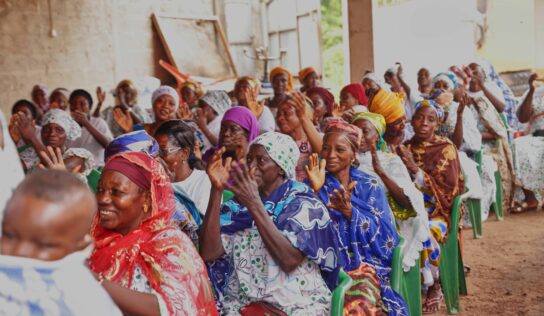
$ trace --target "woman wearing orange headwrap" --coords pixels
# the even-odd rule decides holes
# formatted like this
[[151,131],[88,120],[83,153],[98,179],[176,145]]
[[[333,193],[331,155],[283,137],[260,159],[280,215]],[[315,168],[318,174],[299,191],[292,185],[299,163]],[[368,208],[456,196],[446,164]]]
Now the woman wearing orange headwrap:
[[384,117],[387,125],[384,139],[389,146],[394,146],[399,145],[406,140],[405,134],[406,120],[404,105],[405,100],[401,94],[391,92],[381,87],[380,79],[379,81],[373,73],[369,73],[364,76],[362,83],[369,98],[369,111],[380,114]]
[[307,90],[318,86],[318,80],[319,76],[315,68],[311,67],[308,67],[301,69],[298,74],[299,80],[302,85],[300,89],[301,92],[306,92]]
[[290,72],[284,67],[279,66],[276,67],[270,72],[269,79],[272,85],[274,92],[274,96],[269,98],[265,100],[265,105],[269,107],[272,112],[275,117],[279,106],[286,101],[287,97],[287,93],[294,89],[293,84],[293,78]]

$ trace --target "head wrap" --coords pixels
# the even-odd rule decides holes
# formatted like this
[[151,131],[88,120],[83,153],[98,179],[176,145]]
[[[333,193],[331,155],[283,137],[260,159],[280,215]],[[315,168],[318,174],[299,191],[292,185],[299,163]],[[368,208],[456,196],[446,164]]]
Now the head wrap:
[[228,95],[225,91],[217,90],[209,90],[199,99],[207,104],[220,116],[224,114],[231,106],[231,101]]
[[258,95],[260,90],[261,84],[259,80],[250,76],[244,76],[239,78],[238,78],[235,84],[234,90],[237,90],[242,82],[247,82],[250,86],[251,90],[252,88],[256,97]]
[[438,103],[439,105],[444,106],[449,106],[452,102],[454,97],[453,94],[443,89],[433,89],[430,93],[428,99],[432,100]]
[[143,152],[153,157],[157,156],[159,147],[155,139],[148,135],[143,129],[139,131],[135,131],[130,133],[124,134],[116,138],[106,147],[104,160],[107,162],[110,157],[117,154],[125,152]]
[[335,133],[342,133],[350,144],[355,153],[357,153],[359,148],[362,136],[362,132],[358,127],[348,123],[343,120],[339,119],[334,119],[336,120],[331,120],[325,129],[324,134]]
[[307,90],[306,91],[306,95],[311,96],[309,95],[315,94],[319,95],[323,101],[326,106],[327,110],[327,114],[332,115],[334,107],[334,95],[328,90],[324,88],[320,87],[314,87]]
[[198,83],[192,80],[187,80],[182,84],[181,89],[182,89],[185,87],[195,92],[196,95],[199,99],[203,94],[204,96],[204,90],[203,90],[201,85]]
[[456,89],[458,86],[457,77],[453,72],[449,71],[447,72],[443,72],[436,75],[432,80],[432,87],[434,87],[437,81],[444,81],[448,84],[450,89]]
[[78,157],[83,159],[84,161],[84,169],[82,173],[84,176],[88,176],[95,167],[95,163],[93,154],[89,151],[83,148],[68,148],[63,155],[63,159],[65,159],[71,157]]
[[270,82],[273,82],[274,78],[278,75],[281,74],[285,74],[287,78],[287,91],[291,91],[294,89],[293,82],[293,78],[291,74],[286,68],[280,66],[273,68],[270,73],[269,78]]
[[429,107],[433,109],[436,113],[440,121],[442,121],[444,117],[445,114],[441,106],[436,102],[432,100],[425,99],[415,104],[415,111],[414,113],[418,111],[422,108],[425,107]]
[[107,171],[116,171],[122,174],[127,177],[140,188],[144,190],[149,190],[151,187],[151,172],[139,166],[124,158],[122,154],[112,157],[106,164],[102,172],[103,173]]
[[154,104],[156,100],[160,97],[164,95],[168,95],[172,97],[173,98],[176,105],[176,109],[179,105],[179,95],[175,89],[169,86],[163,85],[158,88],[153,92],[151,100],[153,105]]
[[240,106],[234,106],[226,112],[223,117],[222,122],[230,121],[238,125],[248,131],[248,142],[252,142],[259,134],[259,124],[257,119],[253,113],[248,108]]
[[363,85],[359,83],[355,83],[347,85],[342,89],[340,94],[344,93],[348,93],[358,100],[358,104],[367,106],[368,102],[368,98],[366,94],[365,93]]
[[137,89],[137,88],[133,81],[128,79],[123,79],[125,80],[122,80],[117,84],[116,89],[118,89],[125,85],[130,87],[132,89]]
[[301,69],[298,73],[299,80],[303,85],[307,76],[311,74],[312,73],[316,73],[317,75],[317,71],[312,67],[308,67]]
[[401,118],[405,116],[404,101],[405,101],[403,97],[396,93],[388,91],[388,90],[381,88],[373,97],[370,103],[369,107],[369,111],[380,114],[385,118],[386,123],[392,123]]
[[93,104],[93,100],[91,94],[85,90],[83,89],[76,89],[70,94],[69,101],[71,103],[75,97],[79,96],[83,96],[87,101],[89,106],[89,108],[91,108]]
[[381,88],[383,88],[385,86],[384,82],[380,78],[376,76],[376,74],[372,72],[367,72],[363,77],[361,81],[362,82],[365,80],[369,80],[374,82]]
[[352,124],[359,120],[366,120],[370,122],[375,128],[380,136],[382,136],[385,132],[386,128],[386,124],[385,120],[383,116],[379,114],[370,112],[362,112],[355,114],[352,120]]
[[455,65],[451,66],[450,66],[449,70],[454,73],[457,77],[458,81],[456,82],[461,83],[466,86],[467,85],[468,85],[470,80],[470,76],[460,67]]
[[273,160],[283,169],[289,179],[295,179],[295,171],[300,155],[299,149],[295,141],[290,136],[276,132],[266,132],[255,139],[250,145],[258,144],[263,146],[270,157]]
[[370,112],[361,112],[355,114],[352,120],[352,124],[361,119],[366,120],[372,124],[375,128],[379,135],[379,139],[377,145],[377,149],[381,151],[386,151],[387,148],[385,140],[383,139],[383,135],[386,130],[386,124],[385,120],[383,116],[379,114]]
[[58,109],[52,109],[46,113],[42,121],[42,126],[46,127],[45,126],[51,123],[55,123],[63,128],[66,134],[67,140],[75,140],[81,136],[81,128],[79,125],[66,111]]

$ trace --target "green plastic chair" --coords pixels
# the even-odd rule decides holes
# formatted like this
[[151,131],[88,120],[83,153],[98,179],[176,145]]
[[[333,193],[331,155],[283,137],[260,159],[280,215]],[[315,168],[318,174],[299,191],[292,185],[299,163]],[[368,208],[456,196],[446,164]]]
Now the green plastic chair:
[[399,242],[396,248],[394,249],[392,259],[392,266],[390,278],[391,282],[391,288],[395,291],[399,293],[401,292],[401,287],[403,274],[402,263],[402,258],[401,249],[405,242],[403,238],[399,236]]
[[332,300],[330,314],[332,316],[343,316],[344,303],[345,293],[351,288],[352,284],[352,280],[349,275],[345,273],[342,268],[339,273],[339,282],[337,287],[332,294]]
[[503,211],[502,202],[503,197],[502,196],[502,178],[498,169],[495,173],[496,187],[496,198],[495,202],[492,203],[492,207],[495,213],[497,220],[501,221],[504,219],[504,215]]
[[466,201],[468,207],[471,223],[472,224],[473,236],[476,240],[482,238],[483,232],[481,214],[481,205],[480,200],[471,198]]
[[459,294],[468,294],[467,290],[463,264],[461,256],[458,231],[459,227],[460,213],[461,205],[466,195],[456,196],[453,204],[451,214],[451,223],[448,234],[448,237],[445,243],[441,245],[441,257],[439,267],[442,290],[444,294],[448,313],[451,314],[457,314],[459,311]]
[[420,266],[419,262],[407,272],[404,272],[402,266],[402,259],[401,250],[405,240],[400,236],[400,242],[393,252],[393,256],[391,278],[391,285],[392,289],[398,292],[405,300],[408,306],[409,314],[413,316],[417,316],[422,315],[421,286]]
[[101,175],[101,171],[97,170],[98,169],[93,169],[89,174],[87,177],[87,182],[90,189],[95,193],[97,192],[98,181],[99,181]]

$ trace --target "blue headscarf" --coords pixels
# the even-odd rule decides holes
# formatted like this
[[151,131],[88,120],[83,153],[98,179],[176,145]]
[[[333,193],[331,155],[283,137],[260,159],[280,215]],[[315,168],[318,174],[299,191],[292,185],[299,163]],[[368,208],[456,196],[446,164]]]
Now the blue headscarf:
[[433,100],[427,99],[425,99],[415,104],[415,112],[426,106],[432,108],[436,113],[441,122],[444,118],[445,114],[440,104],[439,104]]
[[153,138],[143,130],[139,130],[126,134],[124,134],[116,138],[106,147],[105,152],[105,162],[110,157],[116,154],[124,152],[144,152],[148,154],[153,157],[156,157],[158,154],[159,146],[155,139]]

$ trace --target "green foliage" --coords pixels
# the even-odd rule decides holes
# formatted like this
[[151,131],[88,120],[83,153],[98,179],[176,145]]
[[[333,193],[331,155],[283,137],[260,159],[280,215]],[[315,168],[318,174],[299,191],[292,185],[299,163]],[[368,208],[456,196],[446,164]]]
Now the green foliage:
[[322,17],[321,21],[322,35],[323,50],[324,68],[327,85],[337,97],[339,91],[343,84],[343,67],[344,63],[343,50],[343,34],[342,5],[341,0],[321,0],[321,13]]

